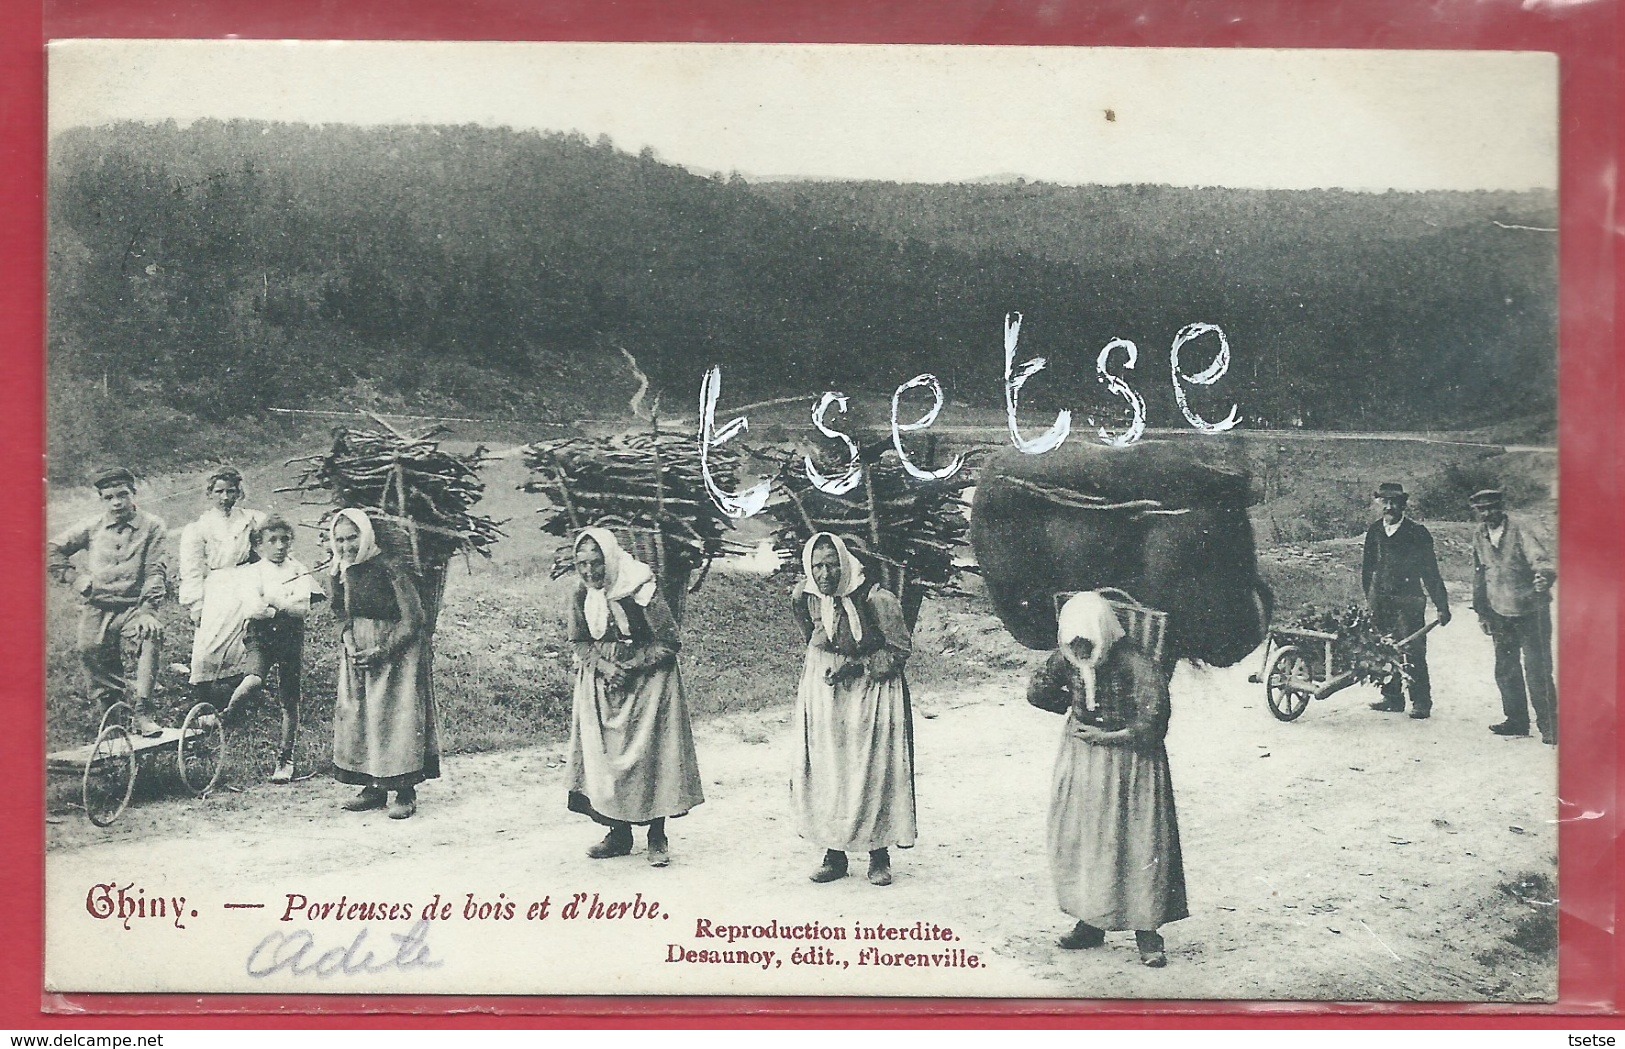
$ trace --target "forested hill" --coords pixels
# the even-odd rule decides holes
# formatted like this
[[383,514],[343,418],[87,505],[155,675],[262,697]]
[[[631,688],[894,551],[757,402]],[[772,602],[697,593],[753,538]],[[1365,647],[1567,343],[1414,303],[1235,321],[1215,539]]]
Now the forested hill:
[[1335,190],[1294,191],[1140,185],[1075,187],[1013,180],[1007,183],[931,185],[835,181],[758,183],[751,188],[760,196],[825,221],[853,223],[900,241],[912,240],[965,251],[1020,251],[1106,270],[1194,257],[1228,270],[1241,265],[1253,279],[1295,268],[1298,258],[1335,256],[1366,245],[1420,241],[1456,229],[1503,225],[1486,246],[1515,254],[1533,278],[1552,279],[1555,241],[1532,231],[1556,228],[1556,200],[1550,192],[1484,192],[1376,193]]
[[620,350],[631,352],[669,403],[689,412],[706,365],[725,367],[725,401],[835,389],[887,391],[916,372],[935,371],[959,402],[1000,404],[1003,315],[1023,312],[1022,355],[1049,354],[1056,365],[1023,396],[1030,403],[1103,404],[1091,358],[1115,336],[1138,342],[1153,423],[1178,417],[1165,383],[1152,381],[1176,331],[1193,320],[1223,325],[1235,354],[1231,375],[1213,395],[1266,418],[1306,413],[1319,425],[1479,424],[1503,409],[1525,414],[1552,404],[1555,264],[1552,237],[1504,227],[1551,225],[1550,200],[1469,195],[1377,196],[1124,188],[748,185],[741,179],[708,178],[580,136],[473,127],[365,128],[206,121],[72,130],[52,140],[50,185],[52,476],[71,477],[90,459],[123,458],[149,468],[229,452],[229,438],[270,433],[267,408],[369,404],[399,411],[561,420],[618,409],[634,386]]

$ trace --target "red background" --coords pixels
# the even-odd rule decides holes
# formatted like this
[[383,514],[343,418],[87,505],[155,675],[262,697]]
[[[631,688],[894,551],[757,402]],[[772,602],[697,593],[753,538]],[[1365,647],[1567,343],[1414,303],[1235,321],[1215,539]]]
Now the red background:
[[[1211,0],[1016,0],[844,0],[771,4],[750,0],[260,0],[62,0],[39,8],[29,0],[0,1],[0,258],[0,414],[9,432],[0,456],[10,490],[0,504],[0,670],[10,714],[0,735],[0,767],[8,771],[0,801],[0,872],[6,949],[0,956],[0,1026],[56,1029],[310,1026],[398,1027],[407,1011],[413,1027],[655,1026],[724,1025],[1320,1027],[1614,1027],[1622,989],[1613,916],[1619,912],[1615,708],[1621,670],[1617,614],[1620,542],[1615,441],[1621,410],[1613,323],[1616,266],[1622,261],[1611,213],[1617,154],[1619,27],[1613,0]],[[43,961],[42,585],[44,40],[93,37],[620,40],[1539,50],[1561,55],[1561,553],[1564,580],[1560,632],[1563,708],[1560,1005],[1542,1015],[1494,1007],[757,999],[479,999],[442,997],[76,996],[72,1013],[47,1014],[41,996]]]

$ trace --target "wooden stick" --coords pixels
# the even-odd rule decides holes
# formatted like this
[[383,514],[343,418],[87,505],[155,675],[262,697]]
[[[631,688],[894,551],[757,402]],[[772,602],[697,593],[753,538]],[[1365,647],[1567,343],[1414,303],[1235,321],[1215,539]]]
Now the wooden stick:
[[405,526],[410,543],[414,569],[422,570],[423,565],[419,547],[416,524],[411,518],[407,504],[407,497],[404,474],[401,464],[397,460],[394,475],[398,505],[398,513],[409,522]]
[[[864,476],[870,537],[874,553],[878,556],[882,554],[879,521],[877,512],[872,470],[864,470]],[[885,583],[892,584],[892,569],[882,568]],[[896,592],[899,588],[894,584],[891,588]]]
[[787,482],[784,486],[792,502],[799,512],[808,530],[808,538],[820,531],[809,514],[799,496],[793,488]]
[[1396,648],[1403,649],[1416,640],[1429,632],[1440,624],[1440,620],[1436,618],[1414,633],[1394,643]]
[[555,459],[554,482],[560,493],[570,519],[573,530],[578,531],[582,528],[581,519],[573,503],[561,468],[557,467]]
[[656,571],[664,577],[668,568],[664,541],[665,497],[659,441],[658,401],[650,409],[651,454],[654,467],[656,514],[655,546],[657,558],[660,562]]
[[409,444],[417,442],[398,431],[384,419],[368,410],[358,409],[358,413],[371,420],[382,427],[396,437]]

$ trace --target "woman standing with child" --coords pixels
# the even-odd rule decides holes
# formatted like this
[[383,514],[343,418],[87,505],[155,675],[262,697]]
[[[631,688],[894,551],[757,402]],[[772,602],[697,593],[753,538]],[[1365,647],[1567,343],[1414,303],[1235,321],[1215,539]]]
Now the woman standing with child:
[[334,772],[340,782],[361,786],[361,792],[342,806],[356,812],[386,808],[391,819],[409,819],[416,811],[416,784],[439,776],[438,714],[430,687],[425,615],[417,587],[408,573],[379,549],[371,521],[361,509],[339,509],[330,526],[332,553],[332,606],[339,626],[341,645],[337,696],[334,713]]

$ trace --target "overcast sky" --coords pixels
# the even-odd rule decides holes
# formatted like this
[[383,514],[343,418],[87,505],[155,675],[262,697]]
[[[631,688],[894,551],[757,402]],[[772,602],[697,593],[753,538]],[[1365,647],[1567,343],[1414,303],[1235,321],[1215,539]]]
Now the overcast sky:
[[69,41],[51,45],[48,112],[52,131],[119,120],[243,118],[321,123],[472,123],[609,135],[628,152],[651,145],[663,160],[702,170],[739,171],[751,179],[808,177],[944,182],[1015,176],[1067,184],[1141,182],[1283,188],[1510,189],[1555,188],[1557,176],[1557,61],[1549,54],[1500,52],[1272,51],[914,46],[166,41]]

